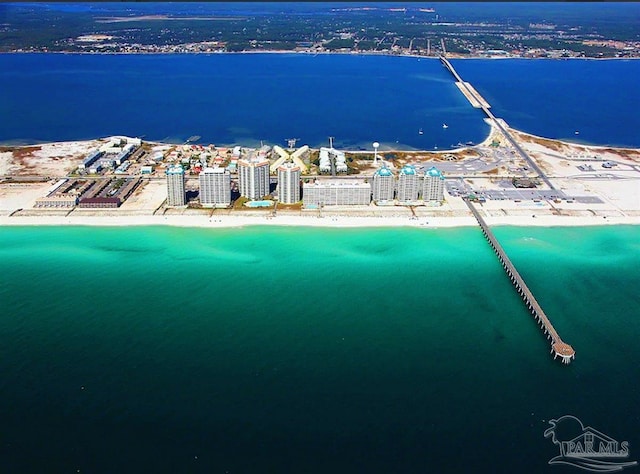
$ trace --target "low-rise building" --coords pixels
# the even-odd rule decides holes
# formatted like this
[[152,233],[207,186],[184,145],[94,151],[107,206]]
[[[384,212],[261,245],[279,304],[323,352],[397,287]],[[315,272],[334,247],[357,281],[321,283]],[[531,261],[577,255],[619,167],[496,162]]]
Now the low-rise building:
[[121,200],[116,197],[93,197],[89,198],[85,198],[80,200],[77,207],[84,208],[118,208],[121,204]]
[[331,148],[321,147],[319,154],[319,172],[331,172],[332,164],[335,166],[335,171],[339,173],[346,173],[348,170],[345,153],[342,151]]
[[133,143],[127,143],[129,144],[125,145],[121,152],[117,154],[117,155],[114,161],[117,166],[121,165],[124,161],[128,159],[131,154],[135,151],[136,147]]
[[98,174],[103,168],[101,164],[98,163],[93,165],[88,169],[89,174]]
[[115,178],[111,179],[97,180],[96,184],[79,199],[78,203],[78,207],[83,208],[117,208],[129,197],[140,183],[140,178]]
[[78,179],[68,180],[65,179],[58,182],[48,193],[46,197],[36,199],[34,207],[43,208],[72,208],[77,205],[80,198],[93,188],[96,183],[95,180]]
[[126,173],[131,164],[129,161],[125,161],[120,165],[118,166],[114,172],[114,173],[118,174],[122,174]]
[[77,205],[78,200],[77,196],[69,195],[53,195],[36,199],[34,207],[39,208],[72,208]]
[[78,167],[80,169],[86,169],[88,168],[100,158],[103,154],[103,152],[99,150],[95,150],[88,155],[87,156]]
[[333,205],[368,205],[371,201],[371,184],[362,180],[350,179],[317,179],[313,182],[303,184],[303,203],[305,207],[313,207]]

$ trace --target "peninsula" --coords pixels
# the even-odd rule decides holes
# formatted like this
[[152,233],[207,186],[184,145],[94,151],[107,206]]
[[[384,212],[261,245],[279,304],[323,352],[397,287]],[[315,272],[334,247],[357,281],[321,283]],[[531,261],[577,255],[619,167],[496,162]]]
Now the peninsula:
[[[444,199],[437,205],[377,205],[373,202],[365,205],[305,206],[300,202],[290,205],[277,203],[265,208],[247,208],[238,194],[229,208],[204,208],[198,199],[198,172],[203,155],[210,166],[229,166],[239,158],[234,153],[247,156],[258,154],[260,150],[241,147],[232,148],[189,144],[179,145],[143,142],[129,161],[130,165],[124,174],[106,170],[95,175],[78,173],[78,167],[92,150],[122,142],[121,138],[0,148],[0,225],[168,225],[198,227],[220,227],[256,225],[349,226],[403,226],[434,227],[478,225],[463,200],[468,197],[476,201],[483,216],[490,225],[560,226],[622,224],[640,224],[640,150],[580,145],[542,138],[507,128],[511,135],[543,171],[557,190],[564,194],[561,198],[546,199],[550,188],[536,180],[535,173],[494,125],[490,135],[482,144],[445,151],[408,152],[391,150],[379,153],[379,161],[395,172],[408,165],[421,169],[438,168],[445,177]],[[59,182],[85,181],[110,182],[115,186],[134,178],[137,186],[118,208],[98,208],[73,206],[68,208],[35,207],[38,199],[46,197]],[[171,207],[167,205],[167,167],[181,162],[186,166],[186,191],[189,201],[187,206]],[[370,181],[377,169],[372,152],[345,152],[349,174],[335,179]],[[319,170],[319,150],[309,150],[306,160],[310,163],[308,173],[302,176],[302,182],[324,178]],[[268,154],[271,163],[278,159],[272,148]],[[232,187],[236,186],[238,174],[232,173]]]

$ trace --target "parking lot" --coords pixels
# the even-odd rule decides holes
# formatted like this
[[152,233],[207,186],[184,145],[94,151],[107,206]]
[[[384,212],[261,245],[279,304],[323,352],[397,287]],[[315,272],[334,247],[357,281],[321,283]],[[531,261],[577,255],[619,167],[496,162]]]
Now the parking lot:
[[597,204],[605,202],[596,196],[570,196],[560,190],[524,188],[516,188],[508,181],[503,181],[499,183],[505,189],[485,189],[479,190],[475,189],[467,183],[461,178],[454,178],[445,180],[445,185],[447,192],[450,196],[457,197],[467,196],[473,194],[479,198],[483,198],[487,200],[511,200],[516,202],[523,201],[561,200],[570,201],[587,204]]

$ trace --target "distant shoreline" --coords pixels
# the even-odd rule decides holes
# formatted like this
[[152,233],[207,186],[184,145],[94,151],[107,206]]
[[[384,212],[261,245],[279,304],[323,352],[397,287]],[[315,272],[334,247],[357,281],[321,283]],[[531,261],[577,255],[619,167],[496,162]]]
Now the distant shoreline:
[[[325,51],[321,52],[305,51],[281,50],[260,50],[258,51],[237,51],[233,52],[229,51],[187,51],[183,52],[145,51],[128,52],[124,51],[115,52],[105,51],[10,51],[0,52],[0,54],[53,54],[84,55],[176,55],[233,55],[256,54],[283,54],[295,55],[299,54],[312,55],[338,55],[402,57],[435,60],[439,60],[439,56],[427,56],[415,54],[393,53],[360,52],[352,51]],[[561,61],[573,60],[608,61],[640,60],[640,57],[569,57],[555,58],[545,57],[499,56],[455,56],[447,55],[447,59],[454,60],[506,60],[510,59],[517,60],[527,60],[536,61],[540,60]]]

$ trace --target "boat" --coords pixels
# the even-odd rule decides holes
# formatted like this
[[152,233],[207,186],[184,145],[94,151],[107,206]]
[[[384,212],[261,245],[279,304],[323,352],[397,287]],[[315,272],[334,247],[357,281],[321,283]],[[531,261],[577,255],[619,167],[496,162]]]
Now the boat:
[[579,131],[576,131],[574,132],[576,136],[577,135],[579,134]]
[[418,135],[423,135],[423,133],[424,133],[422,128],[420,128],[418,133],[420,134]]
[[443,123],[442,127],[443,129],[447,129],[448,127],[449,126],[445,123]]

